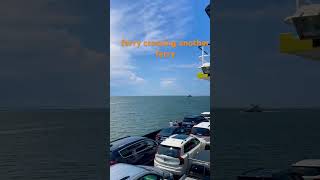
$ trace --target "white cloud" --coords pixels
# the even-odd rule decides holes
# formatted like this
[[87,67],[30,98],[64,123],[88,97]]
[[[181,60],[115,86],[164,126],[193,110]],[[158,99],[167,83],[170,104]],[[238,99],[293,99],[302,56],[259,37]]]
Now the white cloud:
[[130,40],[143,41],[150,40],[154,41],[163,40],[176,40],[185,36],[187,23],[191,21],[190,16],[186,16],[190,7],[185,0],[178,0],[170,3],[160,0],[142,0],[134,3],[130,6],[111,8],[110,15],[110,25],[111,29],[110,42],[110,67],[111,83],[112,85],[121,83],[130,84],[140,84],[146,81],[138,72],[139,70],[134,63],[135,58],[136,55],[149,54],[153,53],[154,49],[145,47],[136,48],[122,47],[120,43],[122,39]]
[[178,69],[195,69],[199,67],[200,65],[200,63],[196,64],[198,63],[194,63],[190,64],[172,64],[165,67],[160,67],[160,70],[165,71],[174,71]]
[[161,79],[160,82],[160,86],[164,88],[169,87],[176,86],[176,79],[174,78],[163,78],[165,79]]

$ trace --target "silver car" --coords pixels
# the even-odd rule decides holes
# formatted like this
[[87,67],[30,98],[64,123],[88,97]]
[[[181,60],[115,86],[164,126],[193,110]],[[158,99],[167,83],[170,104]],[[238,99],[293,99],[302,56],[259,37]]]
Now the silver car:
[[110,180],[160,180],[173,180],[173,175],[170,173],[159,169],[154,167],[149,166],[133,165],[121,163],[117,163],[119,164],[112,165],[110,168]]

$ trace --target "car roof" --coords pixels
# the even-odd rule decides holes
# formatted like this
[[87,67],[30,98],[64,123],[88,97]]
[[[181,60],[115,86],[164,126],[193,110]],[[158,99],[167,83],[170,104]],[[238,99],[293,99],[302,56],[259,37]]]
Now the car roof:
[[188,135],[182,134],[175,134],[164,140],[161,144],[162,145],[176,147],[181,147],[187,142],[194,137]]
[[198,124],[192,127],[196,127],[203,128],[210,129],[210,122],[202,122]]
[[320,159],[304,159],[306,160],[302,160],[295,163],[291,165],[294,167],[320,167]]
[[136,176],[143,173],[147,172],[147,170],[138,166],[130,165],[131,164],[117,163],[119,164],[112,165],[110,168],[110,179],[113,180],[127,179],[131,179]]
[[113,151],[123,147],[124,146],[134,143],[141,140],[146,139],[146,137],[133,136],[129,136],[127,137],[121,138],[111,142],[110,145],[110,151]]

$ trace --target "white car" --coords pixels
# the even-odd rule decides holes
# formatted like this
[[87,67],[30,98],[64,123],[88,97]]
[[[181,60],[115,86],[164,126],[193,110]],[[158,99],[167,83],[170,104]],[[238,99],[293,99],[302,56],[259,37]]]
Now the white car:
[[200,152],[205,149],[205,143],[201,141],[195,137],[182,134],[177,135],[173,135],[165,140],[158,146],[158,150],[155,156],[154,162],[154,166],[160,169],[170,172],[174,175],[180,176],[185,173],[189,166],[189,158],[193,158],[195,156]]
[[202,122],[192,127],[191,132],[190,134],[195,136],[200,139],[203,139],[206,143],[206,144],[210,145],[210,122]]

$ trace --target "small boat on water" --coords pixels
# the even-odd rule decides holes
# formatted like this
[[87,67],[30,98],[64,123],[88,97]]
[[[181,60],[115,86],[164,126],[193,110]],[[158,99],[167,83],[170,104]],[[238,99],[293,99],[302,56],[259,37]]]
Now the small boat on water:
[[191,97],[193,96],[189,94],[187,97]]
[[263,112],[263,110],[259,105],[255,104],[251,104],[250,107],[246,108],[248,109],[242,110],[242,112]]

